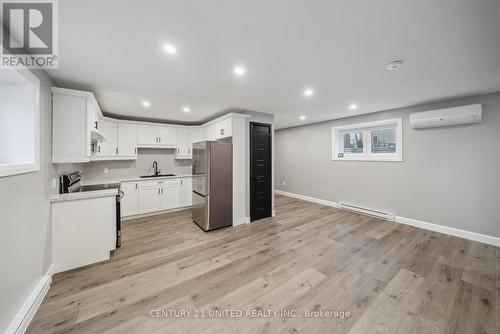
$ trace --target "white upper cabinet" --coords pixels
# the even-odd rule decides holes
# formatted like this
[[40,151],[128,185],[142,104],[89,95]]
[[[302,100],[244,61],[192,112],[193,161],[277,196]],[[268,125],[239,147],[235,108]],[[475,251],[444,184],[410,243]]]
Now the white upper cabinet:
[[160,126],[159,129],[159,133],[160,145],[163,146],[168,146],[173,147],[177,146],[177,129],[176,127],[166,126]]
[[88,162],[92,160],[122,160],[137,159],[138,148],[163,148],[176,150],[176,159],[192,159],[192,144],[205,140],[212,141],[232,136],[232,125],[233,117],[243,117],[235,114],[229,114],[202,126],[179,126],[117,120],[110,118],[104,118],[93,93],[52,87],[53,97],[53,112],[52,163],[71,163]]
[[193,143],[199,142],[203,141],[203,131],[202,127],[178,127],[177,130],[177,152],[176,159],[192,159],[192,149]]
[[95,157],[106,157],[111,158],[117,156],[117,122],[110,121],[106,120],[100,120],[99,125],[100,129],[99,130],[101,134],[105,139],[105,141],[97,143],[97,147],[94,151]]
[[122,123],[118,123],[118,157],[130,157],[136,160],[137,156],[137,124]]
[[142,124],[138,124],[138,147],[158,147],[175,148],[177,145],[177,136],[176,127],[170,126],[148,125]]
[[189,130],[189,143],[191,147],[192,145],[192,144],[203,141],[203,131],[202,127],[190,127]]
[[52,163],[71,163],[86,162],[90,161],[91,153],[91,144],[93,140],[93,134],[98,135],[100,130],[94,128],[99,124],[95,122],[103,116],[93,94],[88,92],[52,87],[53,99],[52,152]]
[[138,145],[141,146],[157,145],[159,141],[158,134],[158,126],[152,125],[147,125],[139,124],[138,127]]
[[204,128],[205,136],[204,136],[206,141],[212,141],[216,140],[216,129],[215,124],[211,124],[213,125],[209,125]]
[[94,153],[90,160],[133,160],[137,159],[137,124],[118,122],[107,119],[101,119],[98,124],[100,133],[105,139],[105,141],[96,143],[94,146]]
[[216,123],[215,124],[215,138],[218,139],[224,138],[233,136],[232,135],[232,118],[227,118],[223,120]]
[[179,159],[191,159],[192,157],[191,150],[192,152],[191,144],[190,146],[189,139],[189,132],[188,128],[182,127],[178,127],[177,130],[177,145],[176,158]]

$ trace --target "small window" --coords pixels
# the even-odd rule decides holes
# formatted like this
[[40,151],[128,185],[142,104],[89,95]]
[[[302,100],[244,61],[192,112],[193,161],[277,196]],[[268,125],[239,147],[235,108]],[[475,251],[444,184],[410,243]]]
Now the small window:
[[39,95],[40,85],[39,81],[32,73],[27,70],[5,70],[0,70],[0,177],[5,176],[38,171],[40,167],[39,160]]
[[367,123],[354,124],[345,126],[332,127],[332,160],[360,160],[383,161],[402,161],[402,119],[391,119],[387,120]]

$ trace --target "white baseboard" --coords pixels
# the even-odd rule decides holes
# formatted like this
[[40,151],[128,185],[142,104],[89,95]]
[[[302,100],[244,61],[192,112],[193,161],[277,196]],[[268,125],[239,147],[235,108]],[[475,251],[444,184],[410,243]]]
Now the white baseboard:
[[335,202],[325,200],[307,196],[294,193],[287,192],[279,190],[275,190],[275,194],[286,196],[299,199],[310,202],[312,202],[336,208],[338,207],[338,204]]
[[19,310],[7,329],[6,328],[5,334],[22,334],[25,332],[37,311],[44,298],[48,291],[52,282],[53,266],[50,266],[45,275],[41,278],[24,303]]
[[250,217],[247,217],[247,216],[243,218],[239,221],[234,221],[233,219],[233,226],[237,226],[245,224],[249,224],[251,222]]
[[454,228],[430,223],[417,220],[399,216],[395,216],[395,222],[416,227],[437,232],[445,234],[479,242],[495,246],[500,247],[500,238],[495,237],[469,231]]
[[[421,221],[414,219],[399,216],[395,216],[395,222],[420,228],[437,232],[462,238],[487,244],[500,247],[500,238],[477,233],[445,226]],[[293,193],[278,190],[274,190],[276,194],[282,195],[295,198],[328,206],[334,207],[338,207],[338,203]]]

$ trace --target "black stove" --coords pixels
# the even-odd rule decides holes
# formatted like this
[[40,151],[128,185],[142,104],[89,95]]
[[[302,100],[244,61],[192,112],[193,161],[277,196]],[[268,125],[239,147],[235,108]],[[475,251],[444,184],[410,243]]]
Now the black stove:
[[81,186],[74,191],[75,192],[79,192],[96,191],[103,190],[116,189],[120,189],[120,184],[118,183],[113,183],[111,184],[103,184],[87,185]]

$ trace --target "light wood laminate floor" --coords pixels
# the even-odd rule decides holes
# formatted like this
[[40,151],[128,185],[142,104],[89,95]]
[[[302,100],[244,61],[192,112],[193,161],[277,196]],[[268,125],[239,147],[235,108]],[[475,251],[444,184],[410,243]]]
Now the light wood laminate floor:
[[[500,333],[500,248],[372,218],[282,196],[276,196],[276,217],[261,220],[247,225],[205,233],[192,223],[189,210],[125,222],[122,248],[117,250],[110,261],[55,275],[52,285],[29,328],[28,333],[313,333]],[[349,311],[348,318],[334,313],[318,318],[306,318],[306,310],[321,311]],[[169,316],[168,310],[186,311],[177,318]],[[288,310],[289,315],[283,318],[282,310]]]

